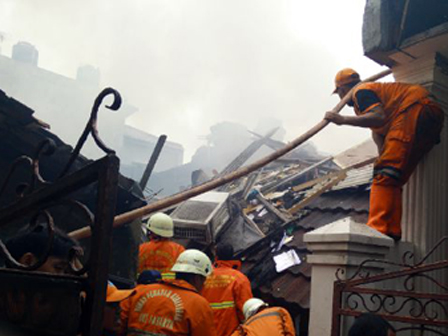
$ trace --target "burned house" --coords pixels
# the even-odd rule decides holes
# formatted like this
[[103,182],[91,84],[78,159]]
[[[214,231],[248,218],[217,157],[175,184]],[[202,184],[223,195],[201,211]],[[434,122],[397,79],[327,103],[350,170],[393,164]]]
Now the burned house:
[[[368,258],[386,262],[368,268],[375,281],[386,275],[390,277],[391,263],[404,267],[404,274],[415,274],[422,277],[405,290],[388,277],[393,288],[382,291],[377,283],[361,288],[360,303],[366,294],[373,294],[380,306],[376,309],[363,307],[399,322],[414,322],[419,334],[430,334],[429,324],[438,327],[447,325],[446,309],[447,251],[443,244],[431,249],[440,238],[447,235],[446,217],[447,157],[447,127],[444,128],[441,142],[420,165],[406,189],[403,224],[403,242],[395,244],[392,240],[366,229],[368,210],[369,187],[372,174],[371,157],[353,161],[357,156],[348,152],[346,157],[314,162],[297,162],[268,167],[221,187],[215,192],[198,196],[168,209],[176,221],[176,239],[202,242],[204,248],[215,241],[230,241],[236,245],[239,257],[243,259],[243,270],[251,280],[255,294],[272,304],[286,307],[292,314],[301,335],[307,334],[309,316],[309,335],[316,336],[346,334],[351,319],[341,320],[341,315],[350,316],[359,315],[363,310],[343,305],[354,290],[332,297],[341,284],[355,285],[350,280],[360,281],[370,278],[358,271]],[[446,95],[448,91],[447,66],[447,7],[443,1],[373,0],[366,3],[363,36],[366,55],[379,63],[391,67],[397,80],[425,85],[439,100],[446,109],[448,105]],[[31,113],[11,99],[3,112],[4,135],[9,136],[8,146],[2,150],[6,162],[19,157],[19,152],[14,146],[20,145],[28,155],[33,156],[41,132],[55,141],[60,158],[65,149],[58,139],[47,134],[44,123],[31,117]],[[120,178],[119,202],[123,200],[123,211],[140,206],[137,202],[143,202],[133,183]],[[59,170],[70,157],[71,150],[67,150],[67,156],[60,162],[47,160],[43,152],[39,151],[43,177],[47,180],[57,179],[60,174]],[[426,260],[440,260],[437,276],[432,277],[416,271],[424,268]],[[396,262],[403,252],[415,251],[416,263]],[[223,175],[241,166],[245,159],[244,155],[224,169]],[[75,161],[73,168],[81,167],[88,162],[81,157]],[[23,187],[8,190],[8,195],[23,194]],[[88,204],[90,192],[85,195],[80,192],[79,198]],[[71,229],[77,228],[82,218],[69,223]],[[400,313],[400,306],[409,302],[414,304]],[[436,329],[435,334],[446,335],[446,330]],[[65,213],[60,212],[61,221],[69,217]],[[364,147],[358,154],[363,155],[367,152]],[[433,281],[428,286],[421,279]],[[394,299],[404,293],[405,299]]]

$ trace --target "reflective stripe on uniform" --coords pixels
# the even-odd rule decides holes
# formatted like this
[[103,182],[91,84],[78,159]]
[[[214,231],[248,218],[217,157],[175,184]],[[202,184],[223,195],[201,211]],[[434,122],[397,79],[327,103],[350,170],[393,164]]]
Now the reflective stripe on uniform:
[[397,180],[400,180],[402,177],[402,171],[394,167],[388,166],[387,167],[383,167],[374,169],[374,176],[379,175],[383,175],[388,176]]
[[221,309],[234,308],[235,306],[235,302],[233,301],[224,301],[222,302],[214,303],[210,303],[210,307],[215,310],[217,309]]
[[163,280],[171,279],[175,279],[175,273],[173,272],[166,272],[161,274]]

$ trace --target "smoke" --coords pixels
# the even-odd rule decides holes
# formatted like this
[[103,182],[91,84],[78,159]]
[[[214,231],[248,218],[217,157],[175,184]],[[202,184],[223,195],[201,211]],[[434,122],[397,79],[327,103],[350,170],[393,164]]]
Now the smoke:
[[[132,125],[156,135],[167,134],[169,140],[182,143],[186,150],[187,162],[199,146],[204,144],[203,138],[214,124],[225,121],[240,123],[253,130],[260,120],[273,117],[282,121],[286,129],[286,141],[296,137],[318,122],[324,113],[337,103],[337,98],[330,96],[334,74],[339,68],[347,66],[362,66],[361,74],[370,75],[378,68],[362,56],[361,33],[363,2],[358,0],[305,2],[289,0],[188,0],[80,0],[76,1],[62,0],[2,0],[0,7],[0,30],[9,33],[4,45],[24,40],[35,45],[39,51],[40,67],[75,78],[77,66],[88,63],[101,69],[101,85],[114,87],[120,91],[128,102],[140,110],[127,121]],[[332,126],[314,140],[319,149],[329,152],[341,151],[363,140],[369,133],[351,128],[343,129]]]

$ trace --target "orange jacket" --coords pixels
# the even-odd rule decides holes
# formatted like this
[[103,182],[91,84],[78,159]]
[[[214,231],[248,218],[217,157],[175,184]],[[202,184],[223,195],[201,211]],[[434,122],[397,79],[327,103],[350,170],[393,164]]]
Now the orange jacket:
[[266,308],[261,311],[250,318],[234,332],[231,336],[295,336],[295,329],[290,314],[284,308],[276,307],[272,307],[270,308]]
[[141,244],[139,248],[139,263],[138,272],[139,274],[145,270],[156,270],[162,273],[169,272],[180,254],[185,250],[183,246],[169,240],[164,239],[160,240],[153,240],[149,242]]
[[242,263],[231,261],[216,261],[212,275],[208,276],[201,293],[208,301],[213,311],[216,329],[218,336],[229,336],[238,326],[244,319],[243,310],[243,306],[246,301],[253,297],[250,283],[246,276],[238,270],[231,267],[234,265],[240,266]]
[[[357,115],[361,115],[367,113],[375,107],[381,105],[385,113],[386,118],[386,122],[384,126],[375,128],[372,128],[373,131],[384,136],[389,130],[394,119],[412,105],[421,101],[428,97],[429,93],[426,89],[419,85],[415,85],[402,83],[362,83],[354,90],[353,95],[354,108]],[[375,96],[364,95],[362,94],[367,91],[372,91],[379,100],[375,101]]]
[[187,282],[182,280],[170,280],[158,284],[154,284],[138,286],[135,295],[131,297],[126,305],[122,305],[121,320],[122,324],[127,331],[126,335],[131,336],[164,335],[216,336],[216,332],[213,322],[213,314],[206,300],[198,293],[194,287]]

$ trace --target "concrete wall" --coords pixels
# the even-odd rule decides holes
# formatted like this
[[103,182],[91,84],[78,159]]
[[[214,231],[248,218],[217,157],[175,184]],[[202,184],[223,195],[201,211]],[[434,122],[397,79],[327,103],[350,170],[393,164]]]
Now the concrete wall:
[[[421,162],[407,184],[404,189],[404,202],[402,223],[404,240],[415,244],[418,259],[423,256],[444,236],[448,236],[448,128],[445,121],[445,126],[442,131],[441,143],[435,147]],[[444,57],[436,53],[430,53],[414,62],[395,67],[394,74],[397,81],[418,83],[427,87],[438,99],[445,111],[445,120],[448,120],[448,63]],[[429,261],[436,261],[448,259],[448,244],[438,249]],[[444,284],[448,283],[448,275],[446,271],[440,278]]]

